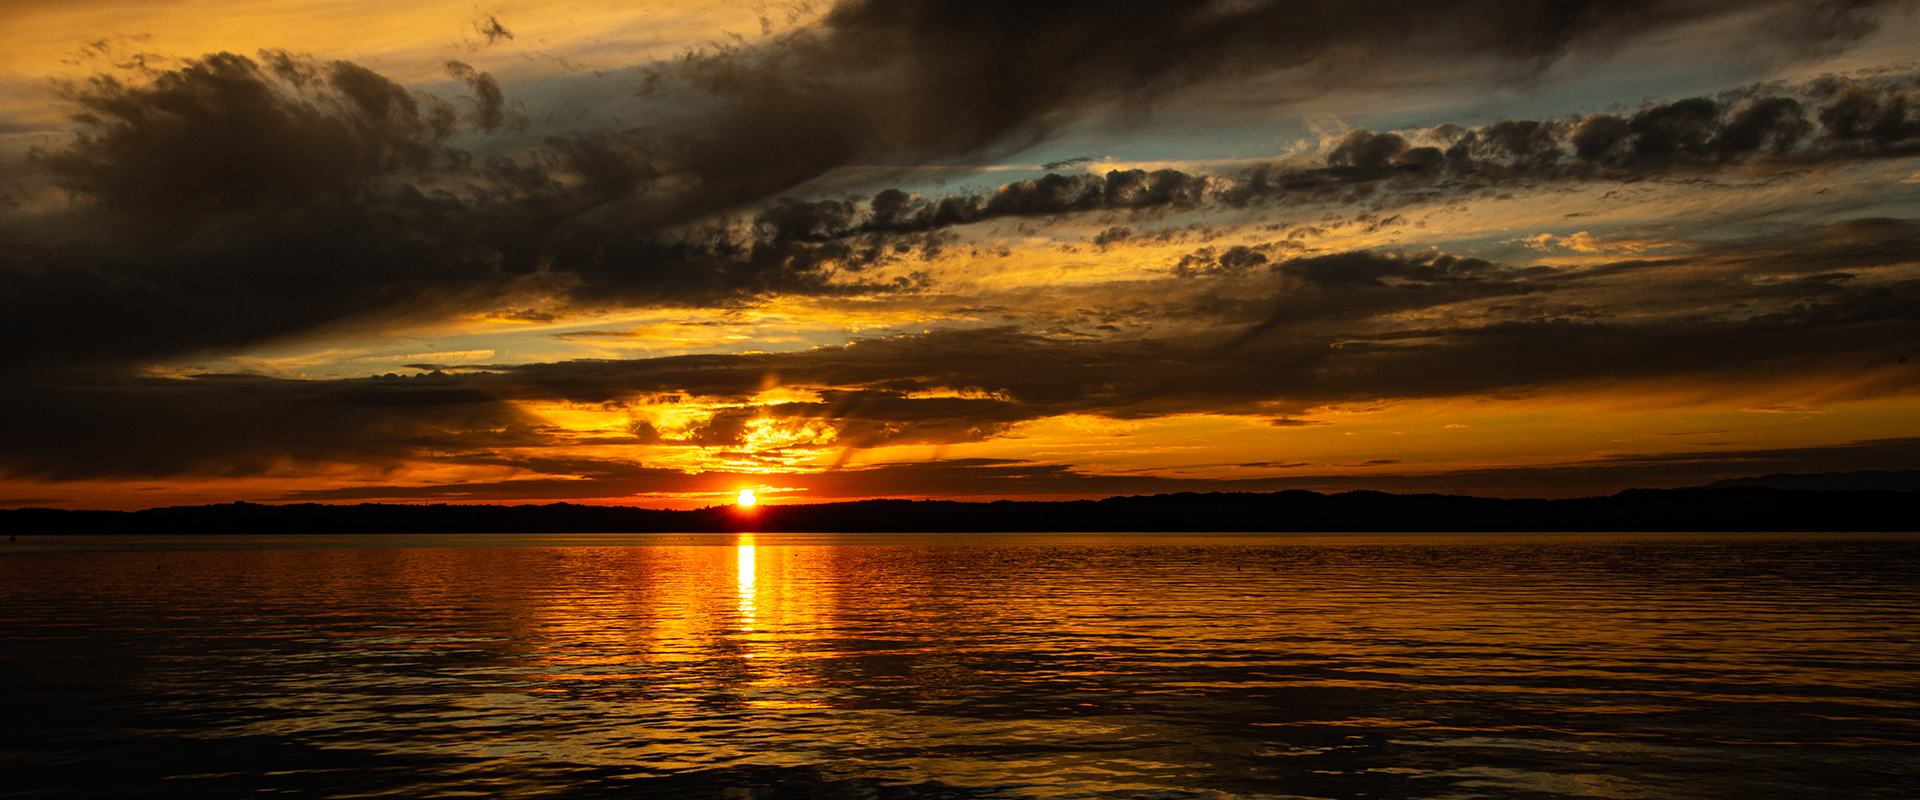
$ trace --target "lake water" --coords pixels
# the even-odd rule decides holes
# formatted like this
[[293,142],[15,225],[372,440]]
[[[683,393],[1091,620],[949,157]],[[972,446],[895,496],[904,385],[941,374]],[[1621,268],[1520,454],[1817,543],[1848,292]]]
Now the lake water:
[[0,796],[752,798],[1920,798],[1920,539],[1912,537],[1667,535],[1297,536],[756,536],[34,538],[0,548]]

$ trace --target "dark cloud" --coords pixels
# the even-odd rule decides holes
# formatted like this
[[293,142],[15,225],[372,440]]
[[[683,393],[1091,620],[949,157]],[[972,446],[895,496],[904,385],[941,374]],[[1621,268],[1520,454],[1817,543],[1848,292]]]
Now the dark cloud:
[[[875,144],[906,152],[972,150],[1028,141],[1073,118],[1110,103],[1140,105],[1195,84],[1338,61],[1348,73],[1381,73],[1408,69],[1429,59],[1477,58],[1504,65],[1516,75],[1529,75],[1581,45],[1609,43],[1658,29],[1758,10],[1793,11],[1801,4],[1734,5],[1717,2],[1589,2],[1577,4],[1470,0],[1430,2],[1171,4],[1141,0],[1030,3],[957,0],[856,0],[836,5],[817,26],[757,47],[697,55],[660,72],[661,84],[683,85],[708,93],[747,97],[808,90],[820,82],[835,82],[848,89],[877,134]],[[1824,26],[1778,27],[1794,38],[1852,42],[1872,27],[1873,9],[1850,5],[1830,7]]]
[[54,481],[90,478],[237,477],[339,464],[388,469],[408,460],[549,442],[540,421],[486,395],[470,383],[444,375],[428,374],[407,378],[392,376],[340,381],[296,381],[237,375],[213,375],[184,379],[129,379],[111,375],[54,386],[15,386],[0,395],[0,417],[7,420],[5,446],[0,448],[0,468],[12,476]]
[[1351,252],[1290,260],[1279,267],[1280,271],[1321,287],[1344,288],[1362,287],[1378,289],[1389,288],[1389,279],[1401,286],[1427,287],[1448,284],[1472,283],[1495,275],[1496,266],[1484,260],[1437,253],[1379,255],[1368,251]]
[[1615,154],[1632,133],[1631,125],[1627,120],[1614,115],[1592,114],[1583,119],[1574,129],[1570,142],[1576,155],[1582,160],[1594,162]]
[[[518,152],[471,152],[451,144],[456,131],[505,132],[520,120],[495,80],[457,61],[447,67],[468,84],[467,109],[412,91],[352,62],[314,63],[273,51],[256,60],[227,53],[69,86],[80,131],[68,145],[39,149],[35,161],[81,202],[75,208],[0,222],[0,334],[39,345],[13,366],[151,360],[243,347],[324,329],[449,317],[541,295],[569,305],[739,305],[770,294],[847,294],[919,290],[915,278],[867,279],[859,273],[945,246],[934,234],[956,225],[1081,213],[1151,214],[1223,205],[1347,200],[1354,191],[1478,191],[1506,180],[1633,179],[1664,171],[1910,154],[1916,147],[1907,88],[1835,80],[1820,83],[1804,108],[1796,98],[1692,99],[1577,122],[1510,120],[1479,128],[1437,128],[1423,145],[1400,133],[1352,131],[1322,167],[1270,166],[1235,174],[1126,170],[1016,180],[985,193],[923,198],[895,189],[852,200],[780,200],[780,194],[856,158],[953,152],[1027,141],[1061,120],[1121,97],[1147,98],[1195,82],[1279,69],[1390,40],[1407,54],[1487,53],[1533,65],[1590,36],[1617,36],[1728,12],[1717,4],[1592,3],[1569,15],[1552,4],[1503,4],[1488,24],[1462,25],[1475,2],[1339,8],[1047,4],[1044,8],[944,1],[845,3],[816,27],[755,47],[698,55],[658,66],[662,95],[689,93],[690,122],[653,128],[570,133]],[[1245,267],[1262,253],[1191,265],[1195,275]],[[755,222],[745,235],[729,221],[740,212]]]
[[464,293],[486,296],[494,264],[470,264],[472,235],[485,223],[451,213],[460,203],[414,190],[409,181],[435,179],[467,158],[444,143],[459,127],[455,109],[349,62],[315,63],[267,52],[261,61],[220,53],[135,83],[104,77],[68,88],[83,129],[67,147],[38,151],[38,162],[87,203],[57,214],[0,223],[0,330],[8,340],[34,343],[10,368],[162,357],[259,341],[375,313],[418,311]]
[[[1217,196],[1233,204],[1319,194],[1345,186],[1393,180],[1404,186],[1422,181],[1467,181],[1481,183],[1511,181],[1626,180],[1691,175],[1733,169],[1798,169],[1865,158],[1903,158],[1920,152],[1920,126],[1907,109],[1907,88],[1826,78],[1806,88],[1806,96],[1757,96],[1750,92],[1732,92],[1720,98],[1697,97],[1646,105],[1632,115],[1597,114],[1560,120],[1505,120],[1473,129],[1443,124],[1421,135],[1444,146],[1417,147],[1401,134],[1358,129],[1348,132],[1328,155],[1326,170],[1266,167],[1220,180]],[[1822,124],[1808,120],[1810,102]]]
[[103,77],[68,87],[67,96],[80,110],[74,117],[85,128],[67,148],[39,152],[39,160],[70,188],[111,207],[156,212],[225,211],[358,199],[370,181],[389,175],[426,172],[447,155],[440,143],[455,131],[455,111],[444,104],[410,92],[382,76],[350,62],[301,63],[283,54],[269,54],[266,68],[248,58],[222,52],[157,75],[144,85]]
[[[6,368],[40,370],[80,363],[131,362],[227,349],[330,327],[446,317],[499,303],[517,294],[576,295],[591,304],[729,304],[759,293],[898,291],[905,284],[840,280],[834,270],[874,261],[843,245],[745,241],[711,235],[699,225],[668,236],[623,208],[673,167],[670,143],[624,135],[582,135],[553,139],[530,154],[483,158],[449,145],[462,116],[454,107],[348,62],[316,63],[268,52],[259,60],[220,53],[138,81],[104,77],[68,88],[83,129],[67,146],[38,150],[35,161],[84,202],[62,212],[0,223],[0,336],[34,345]],[[515,123],[491,76],[454,64],[476,94],[466,123],[483,132]]]
[[1103,248],[1124,242],[1133,237],[1134,233],[1132,228],[1125,226],[1114,226],[1103,231],[1095,236],[1092,241],[1095,246]]
[[1236,245],[1223,248],[1203,247],[1181,258],[1173,268],[1173,274],[1182,278],[1205,277],[1228,277],[1245,275],[1253,269],[1269,262],[1269,253],[1275,249],[1272,245],[1256,246]]
[[526,123],[524,116],[510,113],[503,91],[489,73],[481,72],[463,62],[451,60],[445,64],[449,74],[466,82],[473,93],[468,99],[473,106],[467,122],[476,130],[485,133],[492,133],[510,125],[523,128]]
[[1628,129],[1634,140],[1634,154],[1645,157],[1697,156],[1706,154],[1720,116],[1718,105],[1704,98],[1690,99],[1658,105],[1642,110],[1629,121]]
[[1870,142],[1881,145],[1900,143],[1920,137],[1920,101],[1912,91],[1879,85],[1826,81],[1816,87],[1824,93],[1831,93],[1835,96],[1819,113],[1819,120],[1829,133],[1840,140]]
[[[1724,99],[1694,98],[1646,106],[1631,116],[1596,115],[1558,120],[1504,120],[1477,128],[1442,125],[1423,135],[1446,146],[1417,146],[1401,133],[1350,130],[1329,153],[1324,167],[1271,164],[1213,176],[1170,169],[1048,175],[1006,183],[987,193],[925,197],[890,188],[868,197],[808,201],[776,197],[754,217],[758,241],[790,250],[839,242],[851,249],[823,251],[840,263],[866,267],[883,260],[894,238],[1003,219],[1108,212],[1155,214],[1194,210],[1213,205],[1343,202],[1374,192],[1403,192],[1414,199],[1431,199],[1434,186],[1456,193],[1547,181],[1628,181],[1742,169],[1800,169],[1863,158],[1900,158],[1920,152],[1920,139],[1904,126],[1906,90],[1826,79],[1807,91],[1830,100],[1816,112],[1831,123],[1816,127],[1802,98],[1732,93]],[[1867,137],[1851,119],[1875,115],[1884,137]],[[1096,247],[1117,244],[1122,225],[1095,237]],[[1195,263],[1188,272],[1203,275],[1209,267]],[[744,252],[750,246],[742,241],[729,245]]]
[[1753,100],[1738,109],[1716,132],[1709,144],[1715,150],[1730,153],[1748,152],[1764,149],[1783,154],[1814,132],[1813,125],[1805,119],[1804,109],[1798,100],[1780,97],[1767,97]]
[[1060,170],[1092,162],[1095,158],[1088,156],[1082,156],[1063,160],[1051,162],[1042,165],[1042,169],[1049,170]]
[[[1377,201],[1403,192],[1411,202],[1433,199],[1436,186],[1453,195],[1553,181],[1630,181],[1669,177],[1684,178],[1730,170],[1798,170],[1868,158],[1904,158],[1920,152],[1920,110],[1908,112],[1907,89],[1829,79],[1810,87],[1806,98],[1735,92],[1719,99],[1700,97],[1647,105],[1630,116],[1599,114],[1556,120],[1504,120],[1471,129],[1446,124],[1417,134],[1446,146],[1418,145],[1400,133],[1356,129],[1346,133],[1326,156],[1324,167],[1272,164],[1210,176],[1170,169],[1048,175],[1004,184],[992,192],[928,198],[889,188],[868,198],[803,201],[777,198],[756,218],[763,234],[775,241],[862,240],[867,248],[884,248],[886,236],[926,232],[1008,218],[1119,211],[1146,214],[1188,211],[1214,205],[1345,202],[1371,197]],[[1095,240],[1097,246],[1116,244],[1115,227]],[[1808,118],[1810,102],[1824,124],[1816,125]]]
[[502,40],[511,41],[515,38],[513,32],[506,28],[495,16],[489,15],[483,20],[476,20],[473,24],[474,29],[486,39],[488,45],[498,44]]
[[[1830,127],[1824,140],[1810,140],[1816,129],[1807,119],[1802,101],[1791,97],[1759,97],[1736,103],[1699,97],[1645,107],[1630,117],[1591,114],[1574,127],[1572,142],[1574,155],[1589,165],[1659,170],[1677,167],[1706,168],[1740,158],[1749,164],[1803,165],[1831,159],[1845,159],[1866,155],[1855,148],[1836,147],[1846,136]],[[1898,148],[1872,155],[1895,157],[1908,154],[1909,150]]]
[[1373,133],[1363,129],[1356,129],[1345,135],[1327,158],[1327,163],[1334,167],[1349,167],[1362,172],[1375,172],[1385,168],[1409,148],[1405,139],[1392,133]]
[[1009,182],[984,195],[953,195],[932,200],[896,189],[883,190],[861,204],[844,200],[815,201],[777,200],[756,218],[773,240],[819,241],[877,234],[913,234],[1004,218],[1031,217],[1102,211],[1187,210],[1197,208],[1206,200],[1210,178],[1171,169],[1152,170],[1112,170],[1104,174],[1046,175],[1042,178]]

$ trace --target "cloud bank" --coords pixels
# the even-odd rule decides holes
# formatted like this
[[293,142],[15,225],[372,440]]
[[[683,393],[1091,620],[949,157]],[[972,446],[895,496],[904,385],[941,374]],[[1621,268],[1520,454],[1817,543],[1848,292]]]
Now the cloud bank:
[[[1245,159],[1220,167],[1106,168],[1078,158],[981,190],[835,188],[835,170],[1010,156],[1088,118],[1145,115],[1199,89],[1270,80],[1302,91],[1264,99],[1275,109],[1348,86],[1442,80],[1447,65],[1523,84],[1568,58],[1703,24],[1779,52],[1833,52],[1863,40],[1900,3],[1668,2],[1055,3],[844,1],[805,29],[648,65],[640,107],[661,112],[638,128],[542,132],[494,76],[458,60],[443,65],[459,94],[445,98],[409,88],[356,62],[222,52],[64,85],[74,133],[31,152],[0,220],[0,340],[18,343],[2,365],[0,469],[36,481],[258,476],[337,463],[380,472],[424,458],[600,478],[679,472],[609,459],[539,459],[527,453],[589,442],[528,410],[549,403],[624,409],[671,398],[708,404],[700,419],[669,432],[645,420],[589,443],[705,448],[718,452],[957,445],[1008,437],[1025,424],[1074,414],[1116,420],[1228,414],[1284,425],[1331,404],[1573,391],[1604,384],[1690,382],[1707,388],[1828,382],[1830,398],[1911,396],[1920,231],[1913,220],[1857,212],[1745,239],[1567,262],[1415,248],[1309,249],[1308,224],[1195,246],[1145,276],[1111,281],[1068,310],[803,351],[513,364],[419,376],[307,382],[244,374],[157,378],[150,366],[267,345],[485,317],[535,319],[637,308],[735,310],[788,301],[887,298],[930,305],[969,290],[923,266],[1026,225],[1089,230],[1083,246],[1112,258],[1156,258],[1176,238],[1163,220],[1247,219],[1273,210],[1365,207],[1355,224],[1412,226],[1406,213],[1561,187],[1808,177],[1920,156],[1920,83],[1894,73],[1758,86],[1561,117],[1337,133],[1318,151]],[[496,47],[515,41],[499,18],[475,29]],[[797,387],[807,399],[757,401],[769,385]]]

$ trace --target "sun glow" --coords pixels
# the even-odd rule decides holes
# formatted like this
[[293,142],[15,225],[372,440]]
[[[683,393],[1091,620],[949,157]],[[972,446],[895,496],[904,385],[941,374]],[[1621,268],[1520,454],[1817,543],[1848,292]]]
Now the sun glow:
[[758,501],[753,489],[740,489],[736,500],[737,504],[743,507],[750,507],[755,505]]

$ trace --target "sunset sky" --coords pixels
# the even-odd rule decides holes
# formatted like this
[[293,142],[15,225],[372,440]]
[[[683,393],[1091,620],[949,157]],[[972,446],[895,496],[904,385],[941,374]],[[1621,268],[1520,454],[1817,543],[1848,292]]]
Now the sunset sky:
[[0,507],[136,508],[217,502],[573,502],[683,508],[723,503],[749,488],[768,504],[885,497],[1057,499],[1182,491],[1350,490],[1567,497],[1783,472],[1910,469],[1920,465],[1920,2],[1351,0],[1343,3],[927,0],[812,3],[284,0],[15,0],[0,23]]

